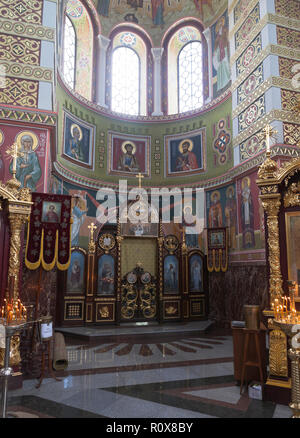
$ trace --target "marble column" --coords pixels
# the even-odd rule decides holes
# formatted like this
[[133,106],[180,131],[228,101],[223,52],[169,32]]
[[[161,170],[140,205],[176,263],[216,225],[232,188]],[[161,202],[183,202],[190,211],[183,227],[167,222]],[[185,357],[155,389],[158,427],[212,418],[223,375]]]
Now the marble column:
[[154,62],[154,110],[152,114],[152,116],[159,116],[163,115],[162,108],[162,98],[161,75],[161,61],[164,48],[152,48],[151,51],[153,56]]
[[96,69],[97,73],[96,82],[96,103],[102,107],[108,108],[105,102],[106,82],[106,61],[107,49],[110,43],[110,39],[107,38],[99,34],[97,38],[98,42],[96,60],[97,58],[97,64]]

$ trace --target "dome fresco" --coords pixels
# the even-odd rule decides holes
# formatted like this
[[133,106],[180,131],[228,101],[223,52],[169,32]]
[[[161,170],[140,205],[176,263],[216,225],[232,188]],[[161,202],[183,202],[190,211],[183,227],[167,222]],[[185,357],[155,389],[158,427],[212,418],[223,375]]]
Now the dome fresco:
[[193,17],[197,18],[207,27],[211,25],[215,20],[223,12],[227,5],[227,0],[131,0],[93,0],[99,16],[103,35],[108,35],[113,27],[122,22],[131,22],[137,24],[146,30],[152,39],[154,46],[159,46],[165,33],[172,24],[185,17]]

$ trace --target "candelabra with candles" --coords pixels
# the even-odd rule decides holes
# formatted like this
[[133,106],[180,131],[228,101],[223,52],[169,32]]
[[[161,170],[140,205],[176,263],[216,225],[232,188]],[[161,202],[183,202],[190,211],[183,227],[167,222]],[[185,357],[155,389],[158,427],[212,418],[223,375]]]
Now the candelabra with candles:
[[289,341],[290,347],[288,351],[288,356],[291,361],[291,402],[289,405],[293,412],[292,418],[300,418],[300,343],[297,348],[292,340],[299,329],[297,326],[300,322],[300,317],[297,313],[295,306],[295,297],[297,294],[298,287],[297,283],[293,281],[288,281],[289,291],[289,297],[283,296],[280,300],[276,298],[272,305],[274,313],[274,324],[287,335]]
[[5,348],[4,367],[0,371],[0,376],[4,378],[3,384],[2,407],[2,418],[6,417],[7,400],[8,382],[9,377],[12,375],[13,369],[9,365],[10,360],[11,338],[16,335],[19,335],[20,333],[25,327],[27,323],[27,311],[26,307],[22,304],[20,300],[11,300],[11,301],[4,299],[3,305],[1,309],[1,319],[0,324],[4,326],[5,330]]

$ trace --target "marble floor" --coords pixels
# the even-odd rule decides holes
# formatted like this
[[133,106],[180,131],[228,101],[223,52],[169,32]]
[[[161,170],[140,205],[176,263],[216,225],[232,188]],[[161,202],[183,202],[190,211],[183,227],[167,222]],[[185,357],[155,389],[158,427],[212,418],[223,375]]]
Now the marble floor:
[[23,388],[9,391],[7,408],[8,416],[22,418],[78,418],[135,419],[192,419],[217,418],[288,418],[292,415],[289,407],[250,398],[247,394],[240,395],[240,389],[234,378],[232,337],[230,331],[218,330],[214,329],[209,321],[200,322],[147,326],[127,326],[100,328],[55,329],[64,335],[67,353],[68,365],[64,371],[56,371],[57,380],[48,375],[37,389],[37,379],[23,380]]

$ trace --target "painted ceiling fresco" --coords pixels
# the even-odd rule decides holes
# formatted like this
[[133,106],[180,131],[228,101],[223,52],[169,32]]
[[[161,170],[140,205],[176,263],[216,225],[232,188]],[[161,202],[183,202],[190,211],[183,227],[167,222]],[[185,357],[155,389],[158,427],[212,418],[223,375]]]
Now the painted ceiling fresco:
[[184,17],[196,17],[200,19],[206,27],[212,24],[219,15],[223,12],[227,5],[227,0],[93,0],[99,14],[102,28],[102,34],[108,35],[113,27],[119,23],[124,22],[130,22],[138,24],[146,30],[152,38],[154,45],[159,46],[162,38],[166,30],[174,23]]

